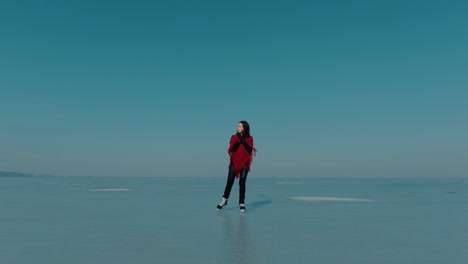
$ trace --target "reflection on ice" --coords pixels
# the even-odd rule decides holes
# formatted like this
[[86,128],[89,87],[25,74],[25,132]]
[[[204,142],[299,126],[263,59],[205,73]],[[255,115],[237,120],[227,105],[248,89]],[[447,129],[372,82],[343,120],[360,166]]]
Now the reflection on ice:
[[247,264],[252,263],[256,263],[252,243],[252,238],[250,237],[250,233],[248,229],[247,215],[240,213],[237,215],[220,211],[218,214],[223,225],[223,247],[224,251],[222,255],[226,257],[225,263]]

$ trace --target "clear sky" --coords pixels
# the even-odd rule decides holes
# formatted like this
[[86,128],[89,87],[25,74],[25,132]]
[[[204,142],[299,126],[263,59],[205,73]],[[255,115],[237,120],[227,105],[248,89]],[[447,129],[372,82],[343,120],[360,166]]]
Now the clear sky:
[[18,1],[0,2],[0,170],[18,171],[27,173],[87,176],[144,176],[225,177],[227,173],[229,136],[235,133],[238,120],[247,120],[250,124],[258,152],[252,167],[251,177],[301,177],[468,176],[468,5],[466,1],[373,0],[365,1],[177,1],[89,1]]

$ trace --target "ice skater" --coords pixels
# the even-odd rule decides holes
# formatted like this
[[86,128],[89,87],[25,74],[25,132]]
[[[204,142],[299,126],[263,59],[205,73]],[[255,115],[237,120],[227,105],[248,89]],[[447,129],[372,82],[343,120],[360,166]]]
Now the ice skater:
[[250,134],[250,127],[247,121],[240,121],[237,126],[237,133],[231,136],[230,141],[230,145],[228,151],[230,159],[227,181],[222,200],[217,206],[218,211],[227,205],[230,194],[235,178],[239,178],[239,205],[241,213],[245,211],[245,202],[246,182],[251,163],[256,151],[254,147],[253,138]]

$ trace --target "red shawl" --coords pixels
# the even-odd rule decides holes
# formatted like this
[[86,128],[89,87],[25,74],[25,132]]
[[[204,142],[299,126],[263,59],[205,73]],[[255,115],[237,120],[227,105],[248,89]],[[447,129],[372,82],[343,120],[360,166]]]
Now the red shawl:
[[256,151],[254,147],[253,141],[253,137],[245,137],[245,140],[248,145],[252,147],[252,153],[249,154],[246,149],[245,149],[243,144],[240,144],[236,152],[231,152],[231,150],[234,144],[238,141],[239,137],[237,134],[231,136],[230,142],[230,146],[228,150],[228,152],[230,156],[230,162],[229,167],[234,166],[235,170],[235,176],[238,178],[240,174],[241,169],[246,165],[248,170],[250,171],[250,166],[251,164]]

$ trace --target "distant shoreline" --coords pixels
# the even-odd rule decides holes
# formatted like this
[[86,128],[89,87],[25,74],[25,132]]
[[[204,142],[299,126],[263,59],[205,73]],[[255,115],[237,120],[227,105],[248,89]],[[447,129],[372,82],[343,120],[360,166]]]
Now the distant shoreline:
[[36,177],[36,175],[29,174],[17,172],[5,171],[0,171],[0,177]]

